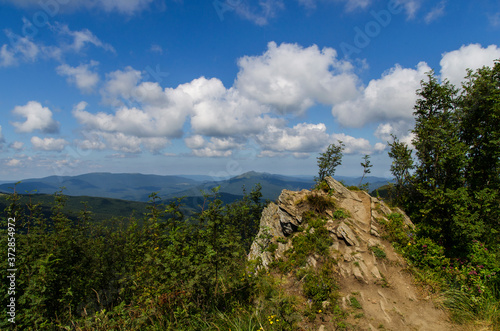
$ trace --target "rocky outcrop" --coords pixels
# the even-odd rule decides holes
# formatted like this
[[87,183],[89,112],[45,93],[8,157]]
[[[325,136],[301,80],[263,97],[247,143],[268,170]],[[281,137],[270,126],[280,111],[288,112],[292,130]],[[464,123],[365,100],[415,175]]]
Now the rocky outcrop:
[[[326,220],[324,226],[333,240],[328,253],[336,262],[335,271],[338,277],[343,308],[348,310],[354,294],[363,308],[363,317],[352,321],[365,330],[375,329],[380,325],[384,325],[387,329],[416,330],[447,330],[450,326],[444,322],[447,318],[441,310],[435,308],[431,301],[418,298],[418,292],[413,283],[410,275],[405,271],[407,266],[403,258],[396,253],[390,243],[384,239],[383,223],[388,221],[388,216],[395,212],[402,214],[404,219],[404,226],[409,233],[413,230],[414,225],[405,213],[399,209],[393,210],[382,201],[369,195],[363,191],[351,191],[329,176],[326,180],[330,189],[328,192],[303,190],[299,192],[283,190],[277,202],[267,206],[262,215],[259,232],[251,247],[249,259],[260,261],[263,268],[268,268],[272,261],[286,258],[288,250],[293,250],[291,237],[302,235],[305,229],[315,230],[307,227],[304,213],[313,207],[311,201],[323,197],[325,201],[332,201],[331,206],[321,211],[320,217]],[[309,256],[304,267],[316,268],[320,261],[317,256]],[[325,330],[334,329],[323,324]]]

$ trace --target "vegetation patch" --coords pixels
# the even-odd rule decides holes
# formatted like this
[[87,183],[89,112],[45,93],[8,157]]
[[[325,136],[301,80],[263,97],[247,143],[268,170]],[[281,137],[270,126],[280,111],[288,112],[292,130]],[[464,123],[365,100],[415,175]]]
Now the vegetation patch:
[[374,253],[374,254],[376,258],[385,259],[387,256],[385,251],[384,250],[384,249],[377,245],[378,246],[372,246],[368,248]]

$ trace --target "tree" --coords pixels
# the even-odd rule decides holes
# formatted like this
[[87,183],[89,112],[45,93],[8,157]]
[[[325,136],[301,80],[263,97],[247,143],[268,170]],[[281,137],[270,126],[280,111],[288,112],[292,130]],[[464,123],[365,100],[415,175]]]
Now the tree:
[[387,153],[392,160],[390,170],[395,179],[394,191],[393,198],[396,204],[406,207],[406,202],[409,195],[409,189],[411,182],[411,172],[414,168],[414,164],[412,156],[412,150],[404,143],[400,142],[398,138],[392,134],[393,142],[388,144],[391,150]]
[[500,62],[496,62],[493,68],[485,67],[478,69],[474,74],[471,70],[468,73],[461,98],[462,119],[461,120],[461,139],[468,147],[468,162],[466,176],[467,181],[470,186],[471,190],[475,190],[485,188],[500,189]]
[[[364,162],[365,163],[361,162],[361,166],[363,167],[363,173],[362,177],[358,186],[361,188],[361,184],[366,174],[372,173],[370,168],[374,165],[372,165],[369,159],[370,157],[369,155],[365,155],[363,158]],[[368,187],[368,183],[366,183],[365,185],[367,189]]]
[[319,167],[318,176],[314,179],[318,184],[322,182],[327,176],[334,176],[335,171],[337,166],[341,165],[342,162],[343,152],[345,145],[340,139],[337,144],[330,144],[327,149],[324,153],[320,153],[320,155],[317,159],[318,169]]

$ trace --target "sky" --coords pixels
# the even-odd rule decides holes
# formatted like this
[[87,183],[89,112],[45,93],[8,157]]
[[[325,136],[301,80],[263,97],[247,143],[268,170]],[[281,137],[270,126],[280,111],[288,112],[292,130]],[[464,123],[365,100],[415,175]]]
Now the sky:
[[456,1],[404,0],[86,0],[0,0],[0,180],[8,181],[57,175],[68,176],[92,172],[137,173],[166,175],[199,174],[227,178],[251,171],[290,175],[313,175],[317,173],[317,156],[331,144],[342,140],[345,145],[343,163],[336,171],[336,175],[361,176],[363,171],[360,164],[364,155],[370,155],[372,176],[391,177],[387,143],[393,134],[411,145],[414,107],[421,81],[433,70],[438,78],[460,86],[467,69],[493,65],[495,59],[500,59],[500,3],[496,0]]

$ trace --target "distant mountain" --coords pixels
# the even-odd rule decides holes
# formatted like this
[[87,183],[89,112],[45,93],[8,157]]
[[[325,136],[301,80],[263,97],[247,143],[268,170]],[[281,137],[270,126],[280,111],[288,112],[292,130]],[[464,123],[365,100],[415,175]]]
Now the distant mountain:
[[306,178],[278,175],[266,173],[260,173],[251,171],[229,179],[227,180],[206,182],[200,185],[191,188],[187,190],[175,193],[179,196],[186,196],[190,197],[197,196],[202,196],[202,192],[208,192],[213,188],[220,185],[220,190],[219,192],[236,196],[243,196],[243,186],[248,194],[257,184],[261,184],[262,188],[263,199],[276,200],[283,189],[296,190],[311,189],[314,184],[312,177],[308,179]]
[[[363,179],[362,184],[367,183],[369,183],[368,192],[375,190],[380,187],[388,184],[389,183],[393,182],[393,180],[389,178],[380,177],[372,176],[368,176]],[[346,186],[358,186],[360,182],[361,178],[362,177],[334,176],[336,180],[343,182]]]
[[[201,181],[178,176],[166,176],[134,174],[91,173],[77,176],[53,176],[37,179],[29,179],[23,180],[16,187],[17,192],[21,193],[32,192],[52,194],[65,187],[63,193],[67,195],[74,196],[106,197],[111,198],[138,201],[148,201],[148,196],[153,192],[159,192],[160,196],[172,195],[176,192],[184,191],[188,188],[198,185]],[[12,192],[13,183],[0,184],[0,192]]]
[[[153,192],[157,192],[160,197],[167,199],[184,196],[192,200],[189,204],[193,206],[202,201],[202,192],[208,192],[216,186],[220,186],[220,192],[224,201],[230,202],[242,197],[244,186],[248,194],[258,183],[262,186],[263,199],[276,200],[283,189],[295,190],[310,189],[314,186],[314,176],[288,176],[251,171],[226,180],[214,180],[213,177],[203,175],[169,176],[134,174],[92,173],[76,176],[52,176],[43,178],[22,180],[15,189],[20,193],[33,192],[48,194],[52,194],[65,187],[63,193],[70,196],[85,196],[110,198],[145,202],[149,200],[149,195]],[[378,177],[366,177],[362,183],[370,182],[369,191],[373,190],[388,183],[389,179]],[[338,180],[344,182],[347,186],[359,184],[360,178],[334,176]],[[0,184],[0,192],[10,193],[14,183]]]

